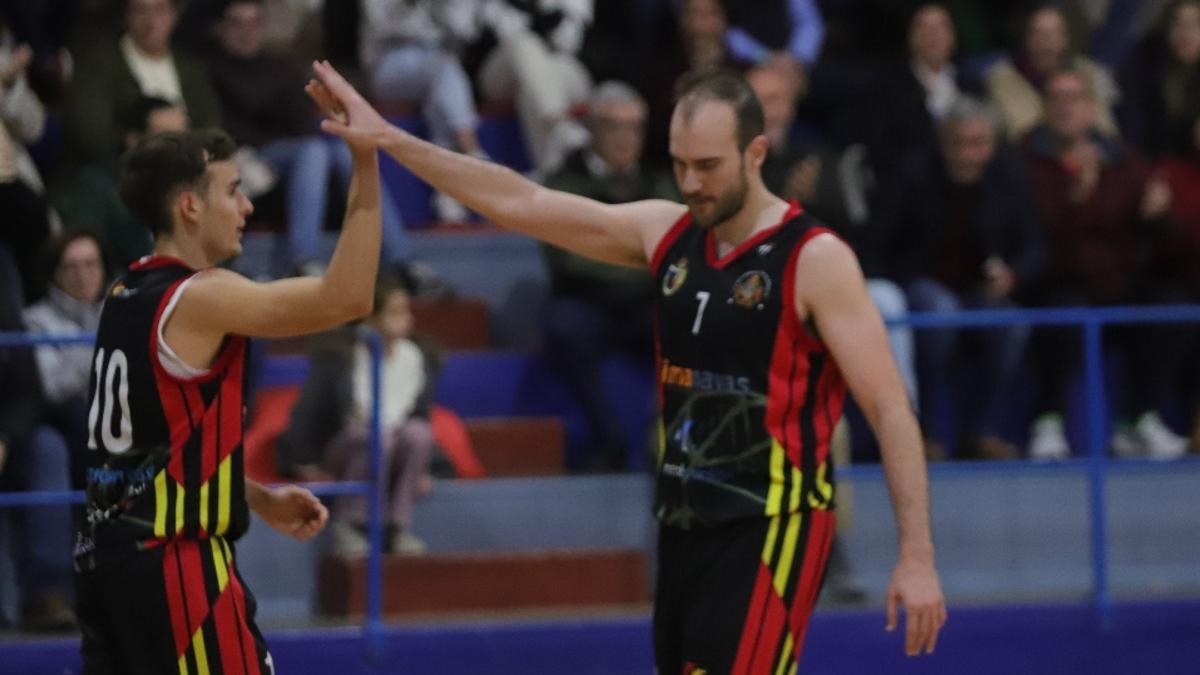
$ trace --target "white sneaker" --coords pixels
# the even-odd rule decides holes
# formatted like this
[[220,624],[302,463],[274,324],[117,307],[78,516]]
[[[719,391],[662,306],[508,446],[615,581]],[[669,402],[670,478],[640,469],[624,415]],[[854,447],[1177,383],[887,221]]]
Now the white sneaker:
[[1177,459],[1181,457],[1187,452],[1189,444],[1188,439],[1173,432],[1156,412],[1148,412],[1140,417],[1135,428],[1138,435],[1141,439],[1147,455],[1153,459]]
[[1037,418],[1034,423],[1028,450],[1030,458],[1040,461],[1054,461],[1068,459],[1072,453],[1066,436],[1061,416],[1054,414],[1046,414]]
[[399,555],[422,555],[428,552],[428,548],[424,541],[407,531],[401,530],[394,535],[390,543],[390,552]]
[[366,536],[355,527],[347,522],[335,521],[329,526],[333,540],[333,550],[336,555],[349,558],[365,557],[369,551],[369,542]]
[[1146,447],[1136,428],[1124,423],[1115,430],[1110,443],[1113,454],[1122,458],[1137,458],[1146,455]]

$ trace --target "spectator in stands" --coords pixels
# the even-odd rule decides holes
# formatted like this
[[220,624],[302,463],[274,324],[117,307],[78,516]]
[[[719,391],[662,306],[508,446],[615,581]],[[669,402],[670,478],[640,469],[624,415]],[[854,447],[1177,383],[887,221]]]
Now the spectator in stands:
[[37,141],[42,135],[45,122],[45,109],[27,84],[26,71],[34,55],[29,45],[15,45],[10,32],[0,22],[0,210],[4,215],[4,225],[0,229],[0,242],[10,247],[15,257],[28,301],[36,295],[37,253],[51,230],[42,180],[25,146]]
[[[1200,302],[1200,239],[1200,111],[1191,122],[1191,145],[1160,162],[1160,172],[1170,187],[1172,195],[1169,223],[1169,242],[1163,249],[1159,263],[1178,284],[1186,290],[1185,300],[1193,303]],[[1200,449],[1200,375],[1200,349],[1194,345],[1189,354],[1184,372],[1192,384],[1191,391],[1187,392],[1196,408],[1191,443],[1193,449]]]
[[587,131],[572,117],[572,107],[587,100],[592,84],[590,75],[578,58],[584,35],[593,18],[593,0],[481,0],[483,23],[495,40],[495,46],[485,58],[479,74],[478,85],[483,96],[494,101],[514,101],[535,168],[544,174],[559,167],[569,154],[587,144]]
[[[546,350],[571,389],[585,416],[593,444],[584,470],[620,470],[627,466],[630,451],[614,404],[599,383],[603,361],[621,353],[650,362],[652,355],[652,317],[647,304],[653,293],[653,282],[644,271],[596,262],[552,246],[543,245],[553,294],[545,313]],[[547,177],[546,186],[609,203],[623,203],[652,198],[679,199],[670,177],[641,167],[647,113],[645,101],[628,85],[612,81],[599,84],[590,100],[588,121],[592,137],[591,147],[577,151],[560,170]]]
[[1120,110],[1122,130],[1129,142],[1153,157],[1184,152],[1191,144],[1191,128],[1194,115],[1200,111],[1200,0],[1182,0],[1173,5],[1161,30],[1155,33],[1125,73],[1122,84],[1125,94]]
[[[286,196],[287,229],[294,270],[308,270],[320,265],[320,237],[324,224],[332,172],[343,189],[347,188],[352,172],[352,159],[346,144],[331,142],[317,134],[315,110],[303,87],[308,77],[296,62],[285,56],[265,53],[264,0],[236,0],[225,3],[224,10],[212,28],[218,44],[210,64],[213,84],[220,100],[225,128],[243,148],[242,153],[255,153],[282,181]],[[398,265],[410,255],[410,242],[389,189],[383,190],[383,254],[385,264]]]
[[75,24],[77,2],[73,0],[9,0],[0,5],[0,23],[9,25],[18,42],[27,44],[34,50],[28,73],[30,85],[46,105],[56,108],[61,101],[72,58],[66,48],[67,40]]
[[[940,154],[923,170],[913,171],[904,188],[907,203],[894,226],[889,253],[895,260],[895,273],[906,285],[910,308],[915,311],[951,312],[966,309],[1014,309],[1019,291],[1039,279],[1045,260],[1045,250],[1028,174],[1021,160],[999,144],[995,113],[974,99],[962,96],[943,116],[939,126]],[[1022,325],[975,331],[932,329],[917,332],[918,362],[923,398],[921,410],[925,432],[939,438],[944,447],[952,447],[959,438],[966,440],[963,449],[983,459],[1015,458],[1017,450],[1002,434],[1007,406],[1011,405],[1031,331]],[[937,422],[951,418],[945,413],[946,396],[959,390],[954,429],[940,429]],[[975,364],[967,389],[954,377],[970,363]]]
[[[111,276],[121,274],[130,263],[151,252],[153,242],[149,230],[129,210],[121,199],[118,189],[119,157],[113,155],[104,163],[99,162],[84,166],[71,180],[55,190],[54,203],[69,229],[93,233],[101,243]],[[181,131],[189,128],[188,116],[182,107],[161,98],[140,96],[119,113],[117,122],[121,132],[124,149],[131,148],[146,136],[169,131]]]
[[[1183,293],[1164,284],[1161,271],[1150,264],[1162,242],[1172,198],[1169,186],[1132,149],[1102,135],[1096,127],[1100,107],[1087,71],[1067,70],[1051,75],[1046,84],[1047,120],[1026,138],[1024,148],[1049,249],[1049,267],[1036,297],[1044,305],[1105,305],[1179,302]],[[1160,458],[1176,457],[1186,450],[1187,440],[1168,428],[1159,413],[1168,398],[1190,339],[1188,331],[1174,326],[1136,326],[1111,330],[1105,345],[1120,351],[1127,374],[1123,390],[1128,394],[1123,416],[1133,424],[1120,426],[1111,444],[1120,455],[1146,454]],[[1039,336],[1040,374],[1043,378],[1029,453],[1037,458],[1059,458],[1070,454],[1061,419],[1067,386],[1080,353],[1078,331],[1046,329]]]
[[125,0],[125,32],[118,37],[98,42],[89,52],[76,55],[77,70],[68,91],[68,128],[73,171],[92,163],[105,166],[115,163],[125,148],[119,121],[122,111],[129,109],[142,96],[161,98],[184,108],[193,127],[221,127],[220,106],[204,64],[171,47],[171,38],[178,12],[177,0]]
[[655,57],[646,69],[641,90],[648,103],[649,112],[647,157],[665,159],[669,157],[667,145],[676,83],[683,74],[694,71],[712,71],[720,69],[743,70],[745,64],[738,61],[728,50],[725,37],[728,29],[728,19],[722,0],[681,0],[675,44],[659,47]]
[[908,59],[881,81],[882,101],[877,111],[883,120],[884,135],[876,152],[880,164],[891,174],[910,161],[928,162],[937,154],[939,145],[936,130],[939,123],[955,104],[967,84],[953,61],[957,38],[951,13],[941,4],[929,3],[920,6],[913,14],[908,24]]
[[[440,146],[479,156],[484,156],[476,134],[478,122],[470,80],[455,50],[478,36],[478,0],[361,0],[360,59],[367,72],[374,98],[384,104],[419,105],[431,139]],[[435,196],[433,204],[436,216],[443,222],[463,223],[469,215],[460,204],[440,194]]]
[[[100,243],[93,233],[77,232],[52,238],[43,257],[50,280],[45,298],[24,310],[25,323],[30,333],[65,334],[93,333],[97,330],[105,286],[106,270]],[[93,350],[91,344],[38,347],[35,353],[46,405],[44,411],[46,423],[62,436],[71,452],[72,486],[82,490],[87,448],[87,400]]]
[[[38,428],[42,404],[42,396],[32,350],[27,348],[0,348],[0,451],[0,491],[63,490],[69,486],[68,451],[60,436]],[[21,596],[20,625],[27,630],[61,630],[74,628],[75,620],[70,608],[71,564],[70,546],[72,526],[68,506],[58,505],[16,509],[0,509],[0,525],[8,529],[11,546],[3,551],[14,560]],[[0,331],[25,332],[21,314],[21,286],[15,263],[8,249],[0,244]]]
[[[763,180],[770,190],[784,198],[797,200],[810,212],[858,248],[863,244],[863,233],[846,204],[854,190],[836,168],[843,161],[843,156],[823,147],[813,137],[803,137],[796,132],[796,104],[805,94],[794,89],[795,82],[777,68],[761,66],[751,69],[746,78],[763,105],[766,135],[770,143],[768,155],[762,167]],[[914,367],[913,335],[910,328],[901,326],[889,328],[889,342],[910,398],[917,401],[917,380]],[[901,318],[907,316],[908,304],[903,292],[895,283],[883,278],[870,276],[868,271],[867,285],[873,301],[884,317]]]
[[766,2],[748,3],[728,2],[731,28],[726,33],[726,40],[729,50],[739,61],[762,65],[772,62],[786,61],[806,69],[816,62],[820,55],[824,38],[825,28],[820,8],[815,0],[767,0]]
[[[259,0],[262,16],[263,50],[270,54],[292,57],[303,63],[324,56],[321,44],[323,38],[320,14],[323,10],[324,0]],[[172,41],[177,46],[204,57],[206,61],[217,51],[219,39],[212,30],[213,25],[226,10],[229,0],[189,0],[183,8]]]
[[[383,341],[380,409],[383,441],[382,476],[388,486],[384,514],[387,530],[385,544],[391,553],[418,554],[425,552],[425,544],[411,532],[413,502],[431,489],[430,467],[435,448],[429,417],[436,365],[431,355],[413,340],[413,321],[408,283],[382,275],[376,287],[374,311],[367,324]],[[291,424],[278,441],[278,460],[283,474],[308,479],[366,480],[369,475],[369,428],[372,406],[370,349],[358,330],[351,328],[328,340],[328,348],[314,354],[311,369],[291,416]],[[350,556],[366,555],[368,548],[365,532],[367,513],[365,497],[351,496],[336,500],[331,527],[338,553]]]
[[1167,259],[1163,262],[1172,273],[1188,290],[1191,301],[1200,301],[1200,265],[1196,264],[1200,257],[1200,110],[1193,115],[1191,126],[1190,144],[1173,152],[1159,164],[1159,171],[1169,186],[1172,195],[1169,219],[1169,234],[1171,243],[1163,249]]
[[1097,108],[1095,128],[1108,137],[1118,134],[1112,111],[1119,98],[1119,91],[1112,75],[1102,66],[1074,51],[1067,21],[1061,9],[1049,4],[1032,11],[1026,22],[1022,48],[1016,56],[1000,61],[987,70],[984,76],[987,94],[1002,116],[1006,138],[1015,142],[1044,120],[1045,112],[1042,91],[1048,78],[1060,70],[1069,69],[1085,72],[1093,84]]

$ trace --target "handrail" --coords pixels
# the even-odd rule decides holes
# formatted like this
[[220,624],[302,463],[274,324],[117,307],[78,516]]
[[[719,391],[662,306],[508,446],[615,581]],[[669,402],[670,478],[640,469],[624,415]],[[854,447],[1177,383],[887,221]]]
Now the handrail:
[[[1093,578],[1092,597],[1101,629],[1110,630],[1113,624],[1112,604],[1108,586],[1107,526],[1105,507],[1106,476],[1112,462],[1107,456],[1104,419],[1107,407],[1103,374],[1102,332],[1106,325],[1200,323],[1200,305],[1167,305],[1157,306],[1072,307],[1036,309],[990,309],[912,313],[903,317],[891,317],[886,320],[888,326],[907,326],[917,329],[942,328],[992,328],[1012,325],[1057,326],[1076,326],[1082,329],[1086,393],[1087,459],[1056,463],[1034,463],[1032,467],[1042,470],[1084,470],[1088,471]],[[368,337],[371,350],[373,404],[371,412],[370,444],[371,460],[368,480],[305,484],[319,495],[366,494],[368,498],[368,537],[371,549],[368,556],[366,614],[362,631],[370,657],[382,654],[382,524],[381,507],[383,488],[381,479],[382,435],[379,405],[381,345],[377,336]],[[90,344],[95,338],[90,334],[31,334],[0,331],[0,348]],[[0,493],[0,508],[82,502],[83,494],[77,491]],[[930,470],[934,473],[958,471],[993,471],[1016,465],[1029,466],[1028,460],[999,463],[981,463],[977,466],[935,465]],[[845,473],[870,476],[872,468],[856,467]],[[1132,460],[1117,460],[1124,466]]]

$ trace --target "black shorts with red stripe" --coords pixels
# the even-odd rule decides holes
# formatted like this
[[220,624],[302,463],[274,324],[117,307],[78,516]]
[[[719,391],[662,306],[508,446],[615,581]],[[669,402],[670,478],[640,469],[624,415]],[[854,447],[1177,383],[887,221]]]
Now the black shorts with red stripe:
[[272,675],[275,669],[263,638],[254,621],[256,603],[235,568],[232,545],[220,537],[200,540],[172,540],[97,568],[77,573],[77,611],[83,634],[82,651],[85,675],[139,675],[143,674],[216,675]]
[[813,510],[780,515],[772,518],[738,520],[714,527],[689,529],[661,526],[659,537],[659,557],[653,629],[657,675],[770,675],[795,673],[811,614],[821,587],[835,527],[833,510]]

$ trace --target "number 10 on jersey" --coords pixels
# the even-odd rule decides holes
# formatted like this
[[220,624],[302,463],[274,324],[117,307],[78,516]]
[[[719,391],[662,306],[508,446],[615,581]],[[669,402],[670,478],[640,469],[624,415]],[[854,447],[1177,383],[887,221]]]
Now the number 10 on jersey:
[[132,423],[128,399],[129,383],[129,365],[125,352],[116,348],[107,357],[104,348],[97,348],[94,358],[94,378],[96,385],[93,392],[88,421],[89,434],[88,449],[98,449],[96,438],[97,424],[106,450],[111,453],[118,454],[128,451],[133,444]]

